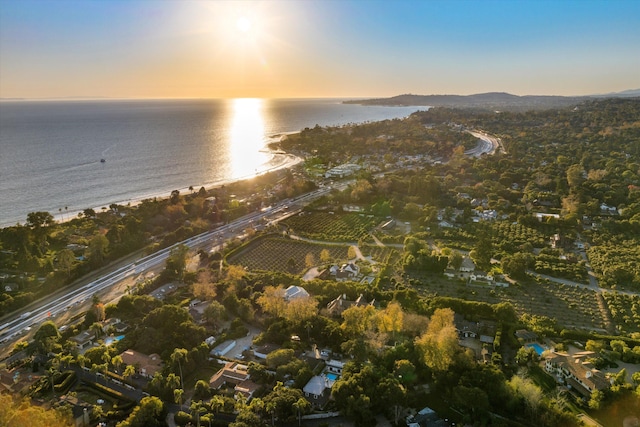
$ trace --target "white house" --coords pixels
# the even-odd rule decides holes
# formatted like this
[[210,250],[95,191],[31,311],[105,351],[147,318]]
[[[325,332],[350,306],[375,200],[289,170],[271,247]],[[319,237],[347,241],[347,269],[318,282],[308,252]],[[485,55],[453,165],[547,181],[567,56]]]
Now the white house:
[[287,288],[284,295],[285,300],[290,301],[297,298],[302,298],[307,297],[310,295],[309,294],[304,288],[297,286],[292,285]]

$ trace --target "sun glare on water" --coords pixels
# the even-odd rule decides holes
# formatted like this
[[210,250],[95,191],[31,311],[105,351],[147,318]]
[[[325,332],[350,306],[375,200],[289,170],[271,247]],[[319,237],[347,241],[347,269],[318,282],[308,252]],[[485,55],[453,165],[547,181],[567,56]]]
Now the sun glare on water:
[[228,154],[231,159],[231,173],[234,178],[248,177],[258,172],[258,167],[263,164],[268,160],[268,155],[260,151],[264,147],[265,127],[263,116],[262,99],[249,99],[245,98],[232,100],[232,119],[228,138],[229,138]]

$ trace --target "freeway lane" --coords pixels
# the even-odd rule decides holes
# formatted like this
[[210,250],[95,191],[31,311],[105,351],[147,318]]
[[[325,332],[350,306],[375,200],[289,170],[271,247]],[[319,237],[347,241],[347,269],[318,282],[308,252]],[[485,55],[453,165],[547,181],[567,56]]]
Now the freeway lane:
[[14,340],[30,331],[31,327],[35,326],[48,319],[53,319],[58,315],[74,306],[85,302],[98,292],[108,289],[124,280],[138,275],[162,265],[169,255],[172,249],[183,244],[194,250],[218,245],[222,241],[242,234],[244,229],[260,222],[263,218],[272,217],[269,223],[276,223],[292,213],[288,211],[289,205],[307,203],[328,193],[334,189],[345,189],[352,181],[331,186],[326,186],[300,196],[284,200],[263,211],[251,213],[219,228],[190,238],[116,269],[78,289],[71,290],[63,295],[53,300],[42,304],[18,316],[15,316],[0,327],[0,343],[3,344]]

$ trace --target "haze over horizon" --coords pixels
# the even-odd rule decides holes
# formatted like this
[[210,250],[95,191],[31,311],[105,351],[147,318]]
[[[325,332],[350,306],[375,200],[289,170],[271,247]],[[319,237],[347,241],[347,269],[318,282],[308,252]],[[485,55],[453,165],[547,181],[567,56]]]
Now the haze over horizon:
[[216,98],[385,97],[404,93],[425,94],[469,94],[489,92],[506,92],[518,95],[561,95],[574,96],[610,93],[640,88],[640,2],[628,0],[606,1],[434,1],[244,2],[122,0],[118,2],[58,0],[25,0],[19,2],[0,0],[0,98]]

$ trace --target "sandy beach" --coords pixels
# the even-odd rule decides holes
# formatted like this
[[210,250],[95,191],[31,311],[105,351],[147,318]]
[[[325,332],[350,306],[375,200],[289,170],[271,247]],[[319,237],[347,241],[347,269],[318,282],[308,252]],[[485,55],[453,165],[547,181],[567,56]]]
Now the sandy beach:
[[[258,169],[256,173],[240,177],[208,183],[193,185],[194,191],[198,191],[202,186],[208,191],[233,183],[251,179],[269,172],[272,172],[292,167],[302,162],[304,159],[288,153],[269,151],[272,155],[272,159],[268,162],[268,166]],[[136,198],[116,201],[109,203],[112,204],[125,205],[134,207],[141,203],[142,201],[155,198],[168,198],[172,190],[177,190],[182,194],[187,194],[190,192],[189,187],[186,187],[150,194]],[[55,221],[59,223],[67,222],[73,219],[77,218],[78,214],[84,211],[84,210],[65,211],[59,212],[50,212],[54,217]],[[92,208],[97,212],[101,211],[104,208],[108,208],[109,205],[100,205]],[[286,133],[280,136],[286,138]]]

